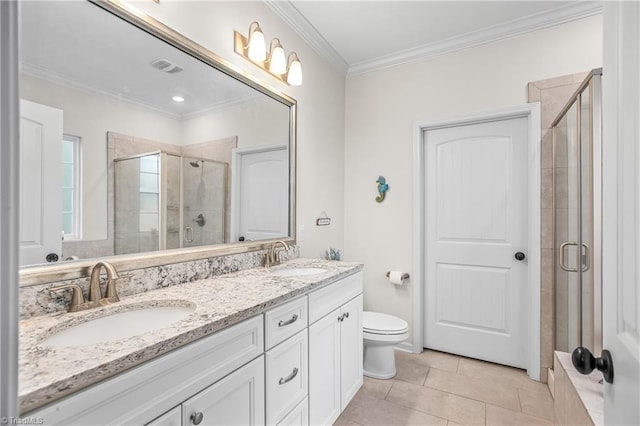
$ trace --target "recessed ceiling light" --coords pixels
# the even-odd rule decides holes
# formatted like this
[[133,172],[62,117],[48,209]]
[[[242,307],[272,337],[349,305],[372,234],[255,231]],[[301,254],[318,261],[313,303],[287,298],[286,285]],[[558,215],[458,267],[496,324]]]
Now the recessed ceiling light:
[[179,103],[184,102],[184,97],[176,95],[177,96],[173,96],[172,99],[174,102],[178,102]]

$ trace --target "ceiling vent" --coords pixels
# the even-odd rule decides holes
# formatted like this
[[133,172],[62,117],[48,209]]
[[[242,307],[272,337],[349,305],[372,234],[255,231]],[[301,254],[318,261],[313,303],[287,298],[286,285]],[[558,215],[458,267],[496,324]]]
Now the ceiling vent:
[[166,59],[158,59],[151,62],[151,65],[155,68],[161,71],[172,74],[177,73],[183,71],[183,67]]

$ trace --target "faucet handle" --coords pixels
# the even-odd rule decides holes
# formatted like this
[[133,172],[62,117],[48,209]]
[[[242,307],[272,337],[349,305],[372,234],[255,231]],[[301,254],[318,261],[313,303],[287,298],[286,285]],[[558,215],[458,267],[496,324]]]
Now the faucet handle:
[[114,303],[119,301],[119,297],[117,293],[116,282],[120,279],[130,279],[135,274],[131,273],[127,273],[125,274],[118,274],[114,277],[107,280],[104,298],[110,303]]
[[79,285],[75,284],[67,284],[48,288],[49,291],[53,293],[54,292],[65,289],[70,288],[73,290],[71,302],[68,309],[68,312],[74,312],[86,309],[84,297],[82,289]]
[[102,300],[106,299],[109,303],[119,302],[119,296],[118,296],[115,284],[116,283],[116,279],[109,279],[107,283],[107,285],[104,298]]

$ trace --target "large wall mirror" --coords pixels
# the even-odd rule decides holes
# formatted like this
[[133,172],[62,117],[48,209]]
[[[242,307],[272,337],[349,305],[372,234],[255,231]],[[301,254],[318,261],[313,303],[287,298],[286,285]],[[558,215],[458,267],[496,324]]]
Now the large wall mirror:
[[296,103],[292,98],[264,86],[195,43],[129,7],[113,2],[36,2],[21,3],[21,60],[20,93],[21,102],[20,243],[21,282],[38,282],[38,275],[57,270],[58,278],[77,276],[90,259],[107,257],[117,263],[144,266],[184,260],[260,249],[270,239],[294,239],[295,195],[295,129]]

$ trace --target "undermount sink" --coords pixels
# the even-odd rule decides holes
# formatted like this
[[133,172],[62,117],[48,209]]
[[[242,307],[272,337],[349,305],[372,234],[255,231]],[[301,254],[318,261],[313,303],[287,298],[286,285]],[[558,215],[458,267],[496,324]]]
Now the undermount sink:
[[166,327],[187,317],[196,309],[194,303],[186,306],[154,306],[150,307],[138,306],[129,310],[91,319],[55,332],[42,341],[42,345],[53,346],[78,346],[109,342],[131,337]]
[[282,277],[296,277],[321,274],[327,272],[327,269],[322,268],[308,267],[301,267],[299,268],[292,267],[288,268],[270,270],[271,274]]

